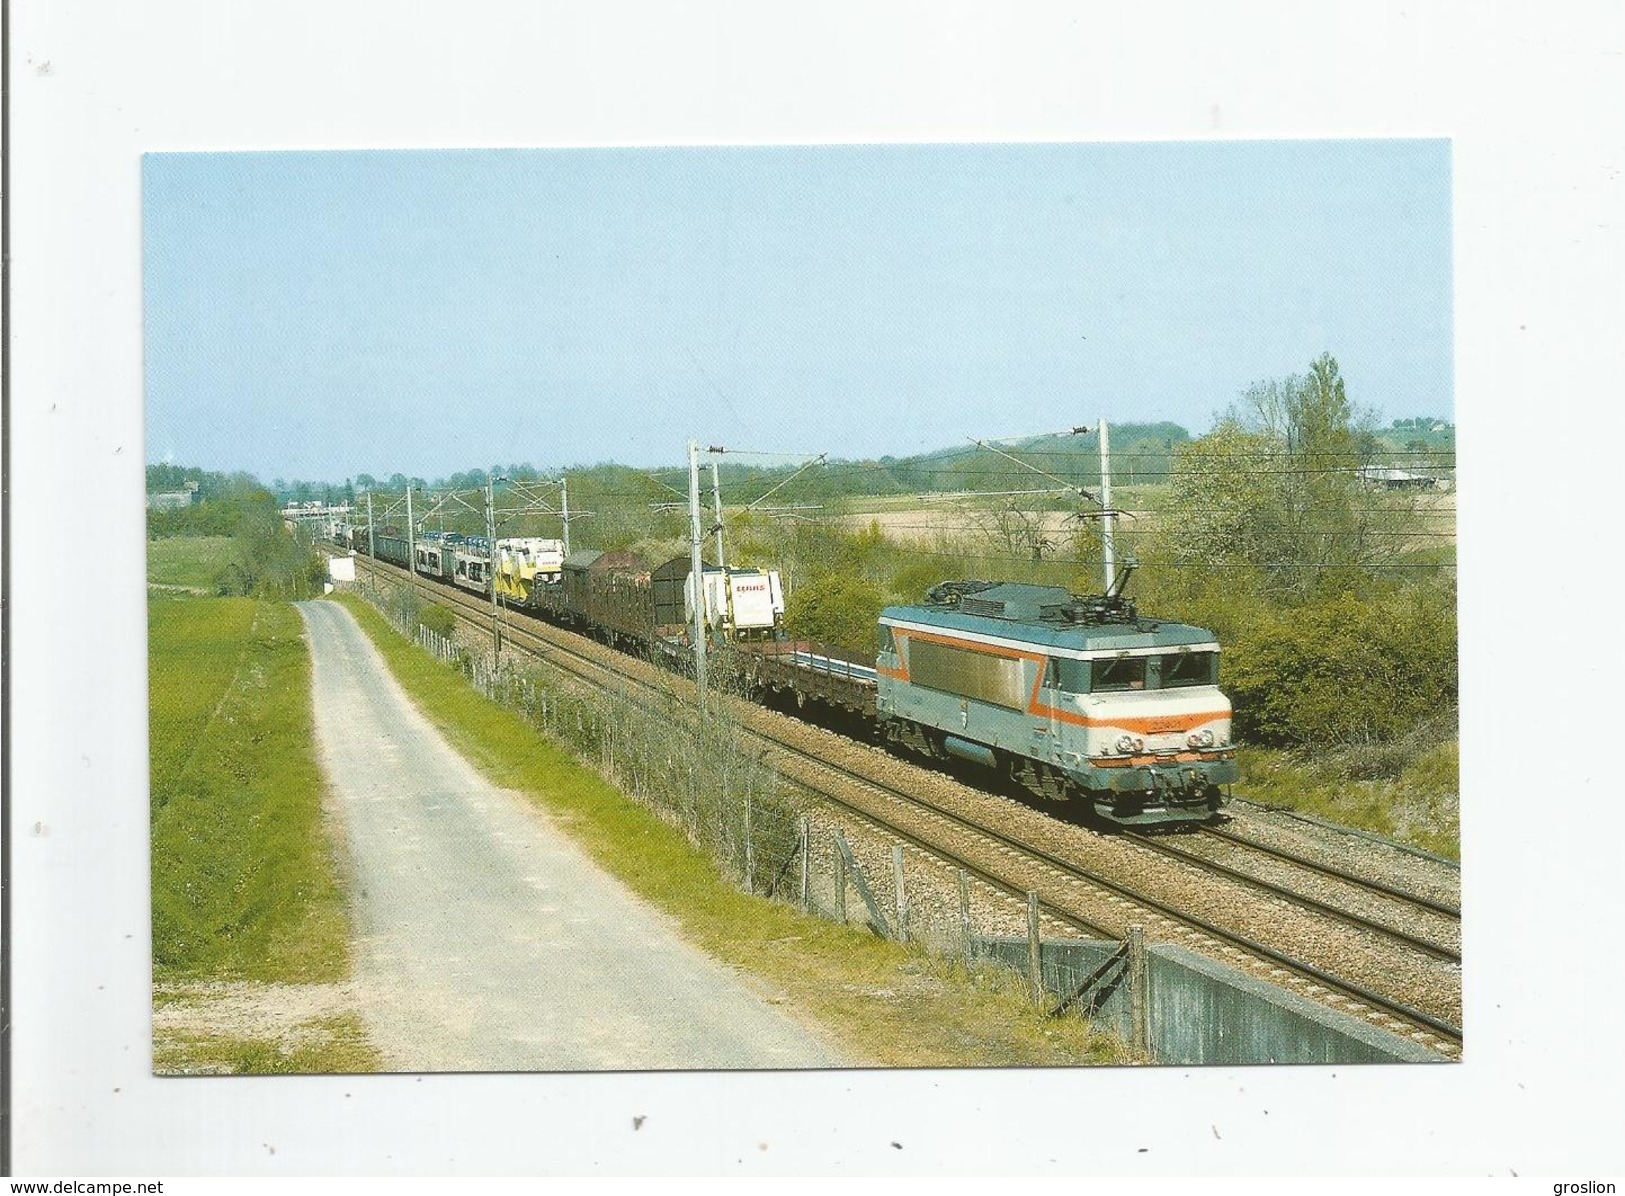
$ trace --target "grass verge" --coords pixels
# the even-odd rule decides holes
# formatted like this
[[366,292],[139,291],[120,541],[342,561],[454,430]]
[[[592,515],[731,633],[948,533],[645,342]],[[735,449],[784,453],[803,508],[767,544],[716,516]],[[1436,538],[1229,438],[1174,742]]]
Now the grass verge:
[[838,1050],[859,1065],[928,1067],[1101,1064],[1127,1061],[1119,1041],[1076,1018],[1050,1019],[1026,1001],[1020,978],[999,968],[966,970],[908,948],[739,891],[675,828],[604,781],[513,713],[480,696],[454,671],[399,637],[376,611],[353,595],[341,595],[407,692],[453,746],[498,786],[518,791],[547,811],[603,868],[676,921],[689,941],[719,959],[759,978],[828,1032]]
[[[327,984],[346,978],[350,969],[347,910],[323,815],[324,781],[314,754],[309,662],[298,614],[287,602],[165,596],[149,599],[150,807],[153,959],[156,1010],[186,1005],[187,988],[243,981],[268,993],[281,984]],[[253,1039],[186,1030],[154,1031],[154,1071],[249,1072],[376,1070],[379,1062],[356,1025],[351,1029],[329,1027]]]
[[203,977],[310,983],[343,977],[349,965],[344,901],[323,828],[323,780],[314,752],[308,657],[298,614],[286,603],[233,599],[160,600],[149,602],[149,658],[154,976],[161,982]]
[[179,1032],[168,1035],[155,1047],[154,1070],[163,1074],[182,1075],[230,1074],[253,1075],[362,1073],[382,1070],[379,1055],[367,1040],[359,1018],[352,1014],[307,1020],[289,1033],[273,1037],[243,1037],[221,1033]]
[[1366,764],[1360,751],[1327,754],[1307,762],[1281,750],[1245,746],[1237,755],[1242,768],[1237,790],[1255,802],[1280,806],[1383,835],[1453,860],[1460,859],[1458,743],[1453,739],[1427,747],[1405,761],[1392,775],[1362,778]]

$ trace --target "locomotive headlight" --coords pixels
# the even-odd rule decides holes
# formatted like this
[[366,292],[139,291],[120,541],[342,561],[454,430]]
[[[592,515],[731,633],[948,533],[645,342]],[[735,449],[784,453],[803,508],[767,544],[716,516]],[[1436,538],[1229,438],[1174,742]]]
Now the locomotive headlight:
[[1201,733],[1200,740],[1201,746],[1205,748],[1213,747],[1216,742],[1214,732],[1210,729],[1206,729]]
[[1123,734],[1116,742],[1115,746],[1117,751],[1125,754],[1133,750],[1135,743],[1134,739],[1131,735]]

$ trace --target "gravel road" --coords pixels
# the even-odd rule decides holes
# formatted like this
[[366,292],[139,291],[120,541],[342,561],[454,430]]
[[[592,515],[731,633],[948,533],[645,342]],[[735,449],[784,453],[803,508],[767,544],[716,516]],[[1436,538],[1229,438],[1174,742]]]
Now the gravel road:
[[369,1036],[395,1070],[478,1071],[794,1068],[840,1065],[836,1053],[778,1007],[783,999],[682,942],[672,923],[598,868],[542,813],[518,796],[494,787],[452,750],[412,705],[347,610],[331,602],[300,603],[312,652],[316,732],[348,861],[355,929],[357,1002]]

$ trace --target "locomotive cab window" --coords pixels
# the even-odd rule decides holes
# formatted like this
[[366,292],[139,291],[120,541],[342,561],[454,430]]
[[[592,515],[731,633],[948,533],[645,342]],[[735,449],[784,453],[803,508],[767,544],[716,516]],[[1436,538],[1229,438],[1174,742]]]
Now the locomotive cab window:
[[892,626],[882,624],[879,628],[879,652],[883,654],[892,654],[896,652],[894,632]]
[[1091,670],[1089,661],[1067,658],[1049,658],[1046,663],[1042,687],[1078,694],[1087,693],[1090,689]]
[[1141,656],[1110,659],[1097,659],[1092,662],[1092,682],[1090,689],[1094,692],[1114,692],[1145,689],[1147,658]]
[[1171,688],[1212,685],[1216,683],[1217,654],[1210,652],[1193,652],[1167,655],[1160,658],[1161,688]]

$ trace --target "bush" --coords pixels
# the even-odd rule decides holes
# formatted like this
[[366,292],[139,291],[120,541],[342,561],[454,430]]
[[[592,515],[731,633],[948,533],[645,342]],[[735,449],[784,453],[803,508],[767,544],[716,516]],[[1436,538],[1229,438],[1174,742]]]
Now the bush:
[[914,561],[905,565],[892,576],[889,589],[896,599],[907,604],[918,604],[922,602],[928,589],[947,578],[943,563],[935,560]]
[[250,587],[249,580],[243,569],[237,563],[229,563],[214,575],[213,584],[216,595],[223,597],[241,597],[248,595]]
[[869,650],[874,644],[879,614],[885,602],[878,586],[861,578],[838,574],[829,574],[801,585],[786,601],[785,628],[794,637],[812,639],[855,650]]
[[[1285,746],[1344,747],[1393,741],[1457,703],[1455,611],[1447,589],[1409,588],[1361,599],[1347,593],[1271,613],[1243,629],[1229,648],[1224,686],[1235,702],[1237,734],[1246,741]],[[1371,761],[1379,772],[1385,769],[1383,762]]]
[[453,636],[456,628],[456,617],[449,609],[432,603],[425,603],[417,614],[417,622],[422,626],[447,640]]

